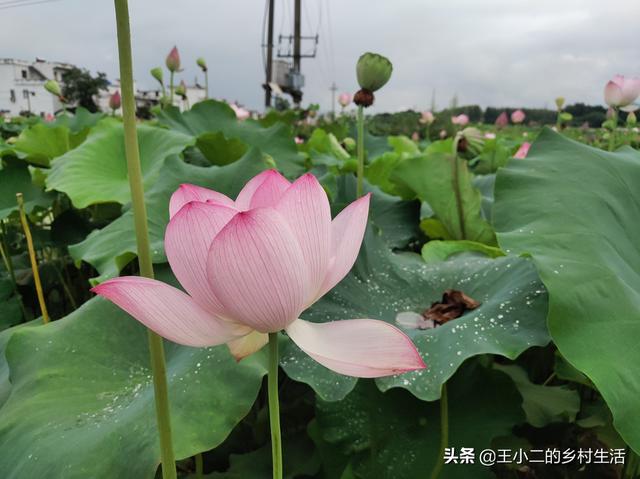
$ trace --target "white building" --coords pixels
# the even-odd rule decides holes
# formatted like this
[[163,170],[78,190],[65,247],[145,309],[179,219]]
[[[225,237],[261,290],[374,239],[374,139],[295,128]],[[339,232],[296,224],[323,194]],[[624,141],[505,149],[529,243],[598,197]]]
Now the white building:
[[60,82],[62,78],[62,73],[74,67],[67,63],[53,62],[37,59],[33,62],[11,59],[0,59],[0,114],[7,114],[11,116],[16,116],[26,112],[42,116],[51,115],[62,109],[62,105],[58,99],[44,89],[45,82],[50,79]]

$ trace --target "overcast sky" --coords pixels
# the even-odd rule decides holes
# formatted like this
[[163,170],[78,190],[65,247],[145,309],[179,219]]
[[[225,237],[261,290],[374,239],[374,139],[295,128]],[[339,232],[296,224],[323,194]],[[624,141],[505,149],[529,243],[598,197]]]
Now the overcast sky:
[[[445,107],[456,92],[461,104],[524,107],[552,106],[554,97],[562,95],[570,102],[602,103],[602,87],[613,74],[640,75],[640,45],[637,27],[640,21],[640,0],[303,0],[303,35],[320,35],[316,59],[303,60],[302,67],[306,80],[303,103],[318,102],[325,109],[331,108],[330,84],[335,81],[340,91],[354,92],[357,88],[354,69],[358,55],[367,50],[387,55],[395,65],[391,82],[377,94],[376,111],[428,108],[435,88],[437,107]],[[155,87],[148,72],[153,66],[164,65],[164,57],[175,43],[179,48],[185,70],[180,74],[190,84],[201,74],[194,61],[199,56],[205,57],[210,67],[210,86],[213,97],[234,100],[253,108],[262,108],[263,94],[260,86],[264,78],[261,47],[265,0],[130,0],[133,36],[135,76],[139,87]],[[118,78],[113,0],[65,0],[15,8],[4,7],[26,0],[0,0],[0,57],[31,59],[37,57],[68,62],[96,71],[105,71],[111,80]],[[276,0],[275,34],[289,35],[292,29],[293,0]]]

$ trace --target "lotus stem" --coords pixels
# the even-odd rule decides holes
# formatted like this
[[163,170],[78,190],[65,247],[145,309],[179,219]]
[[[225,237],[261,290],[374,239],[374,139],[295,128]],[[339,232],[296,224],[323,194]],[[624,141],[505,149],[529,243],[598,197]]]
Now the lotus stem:
[[205,100],[208,100],[209,98],[209,80],[208,71],[207,69],[204,73],[205,79]]
[[612,119],[611,117],[613,127],[610,133],[608,151],[614,151],[615,147],[616,139],[616,133],[618,122],[618,113],[617,111],[614,107],[613,110]]
[[357,169],[357,198],[361,197],[363,193],[364,159],[364,109],[362,105],[359,105],[357,111],[357,162],[358,160]]
[[[121,83],[123,119],[125,138],[125,148],[136,235],[138,259],[141,275],[150,278],[154,276],[150,247],[138,144],[136,125],[130,26],[128,6],[128,0],[115,0],[115,4]],[[175,455],[173,450],[164,349],[161,337],[148,329],[148,338],[154,387],[156,412],[159,435],[163,479],[176,479]]]
[[47,324],[50,320],[46,305],[40,277],[38,265],[32,238],[24,207],[24,202],[22,193],[17,193],[16,195],[19,212],[22,225],[27,243],[30,261],[34,279],[38,299],[43,319],[43,323]]
[[173,105],[174,97],[174,72],[172,71],[170,71],[170,105],[174,106]]
[[280,424],[279,401],[278,392],[278,368],[279,364],[278,343],[278,333],[269,333],[269,357],[268,380],[268,397],[270,424],[271,433],[272,451],[273,479],[283,479],[282,447]]
[[465,241],[466,237],[465,218],[464,207],[462,199],[462,195],[460,189],[460,183],[459,179],[460,173],[460,168],[457,151],[460,138],[460,134],[457,134],[453,142],[452,165],[452,176],[453,188],[455,196],[458,219],[460,231],[460,239]]
[[448,406],[447,386],[445,382],[442,387],[440,402],[441,428],[441,438],[438,458],[431,475],[431,479],[438,479],[444,465],[444,457],[445,451],[448,446],[449,438],[449,429]]
[[203,458],[202,453],[199,453],[194,456],[195,464],[195,473],[196,479],[202,479],[204,478],[203,471],[204,467],[203,466]]

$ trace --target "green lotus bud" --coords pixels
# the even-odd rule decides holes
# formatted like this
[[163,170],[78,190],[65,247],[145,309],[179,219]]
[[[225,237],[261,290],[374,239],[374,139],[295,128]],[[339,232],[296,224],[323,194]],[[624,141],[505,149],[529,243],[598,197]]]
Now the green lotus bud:
[[201,68],[203,72],[207,72],[208,68],[205,59],[201,57],[199,57],[196,61],[197,65]]
[[50,93],[60,98],[62,97],[62,93],[61,88],[58,82],[54,80],[47,80],[44,85],[44,88]]
[[151,75],[162,85],[164,84],[163,81],[163,71],[161,67],[155,67],[150,70]]
[[175,93],[178,95],[182,97],[186,97],[186,92],[187,88],[185,83],[183,79],[175,89]]
[[393,68],[392,63],[385,57],[378,54],[367,52],[360,57],[357,63],[356,70],[358,83],[362,89],[367,90],[372,93],[378,90],[388,82],[391,76]]
[[343,143],[345,150],[350,153],[355,153],[356,151],[356,142],[353,138],[349,137],[345,137],[347,138],[344,138]]
[[631,127],[635,127],[637,124],[637,119],[636,114],[632,111],[633,112],[629,112],[627,116],[626,121],[627,126]]
[[562,110],[564,106],[565,102],[565,98],[563,97],[558,97],[555,99],[555,103],[556,105],[558,110]]
[[263,154],[262,159],[264,163],[268,168],[272,168],[273,169],[277,168],[277,164],[272,156],[267,154]]

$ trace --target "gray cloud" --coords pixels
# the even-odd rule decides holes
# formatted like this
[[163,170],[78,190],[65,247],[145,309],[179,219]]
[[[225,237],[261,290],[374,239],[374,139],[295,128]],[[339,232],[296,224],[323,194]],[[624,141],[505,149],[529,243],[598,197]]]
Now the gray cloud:
[[[551,104],[556,96],[563,95],[571,102],[601,103],[604,84],[614,74],[640,75],[637,51],[637,20],[640,16],[640,3],[635,0],[482,0],[433,1],[421,0],[303,0],[303,33],[321,35],[317,59],[302,61],[306,77],[305,102],[319,102],[324,109],[330,108],[330,83],[335,80],[341,91],[356,91],[354,67],[359,54],[370,49],[389,56],[395,65],[392,81],[379,92],[375,111],[429,107],[433,88],[439,108],[445,106],[456,92],[461,104],[538,107]],[[199,55],[209,62],[212,95],[238,101],[254,108],[261,108],[263,72],[261,48],[264,0],[131,0],[131,10],[136,78],[140,87],[154,87],[148,69],[161,64],[172,45],[178,44],[185,67],[182,77],[189,83],[201,75],[194,62]],[[37,56],[78,64],[93,71],[105,71],[112,80],[118,77],[113,1],[64,0],[60,2],[0,11],[0,56],[31,59]],[[292,0],[276,0],[276,33],[290,34],[292,18]]]

